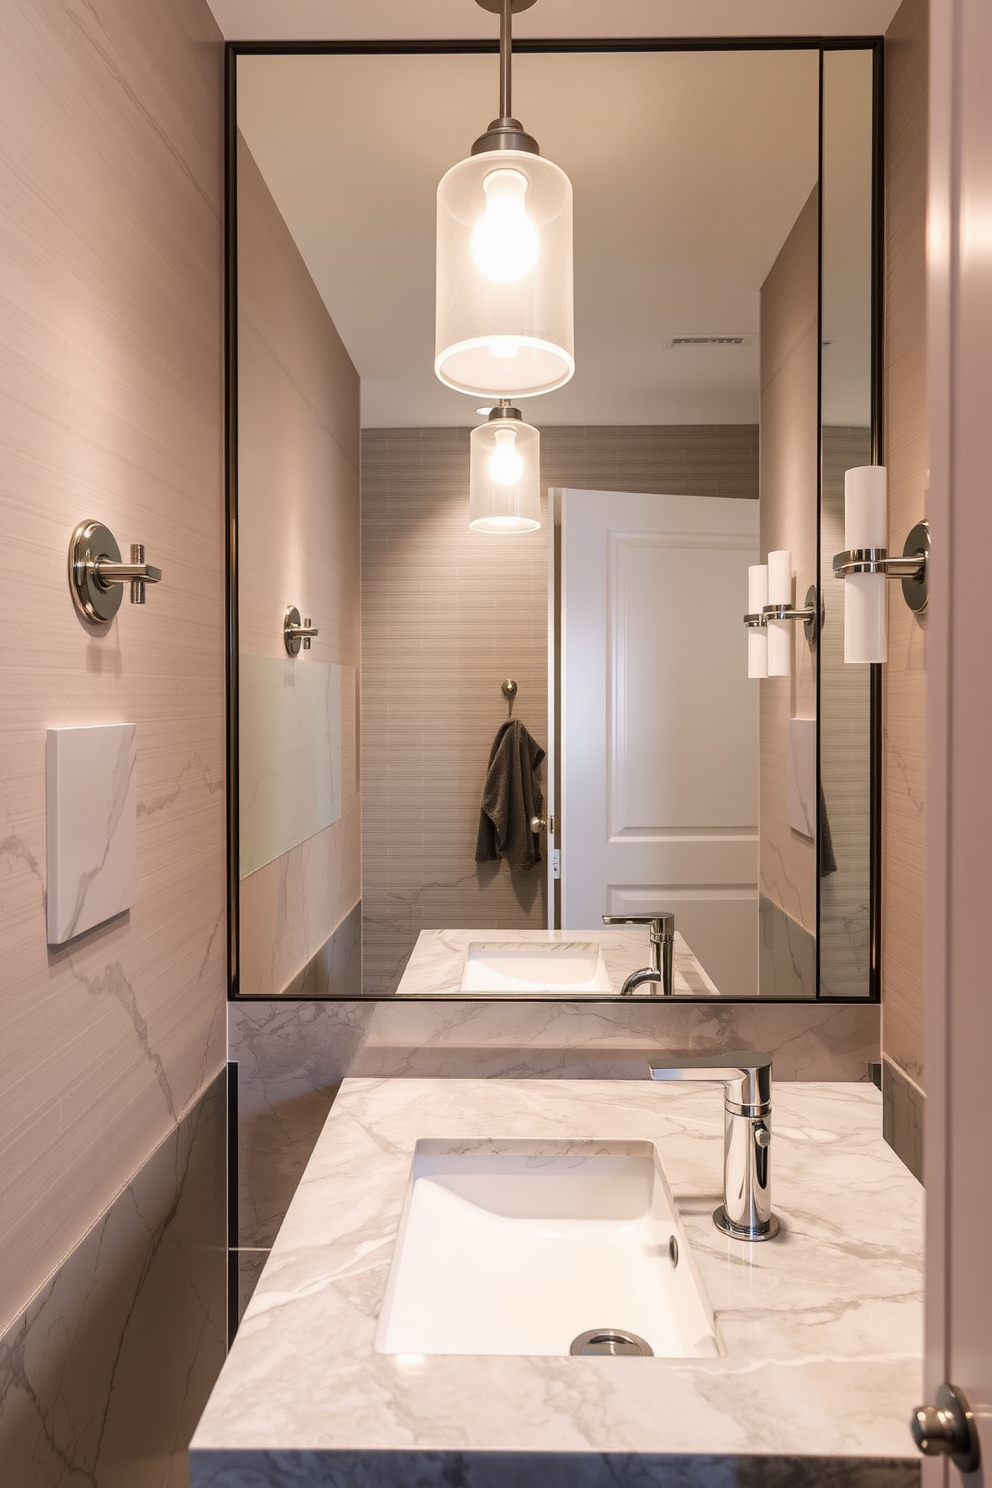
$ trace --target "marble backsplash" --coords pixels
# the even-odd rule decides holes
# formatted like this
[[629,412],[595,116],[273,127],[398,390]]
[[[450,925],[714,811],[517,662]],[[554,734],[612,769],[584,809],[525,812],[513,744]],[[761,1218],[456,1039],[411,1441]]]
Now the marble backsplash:
[[186,1447],[226,1355],[226,1074],[220,1074],[0,1339],[0,1460],[3,1482],[11,1488],[53,1488],[64,1484],[97,1485],[101,1488],[185,1488],[188,1478]]

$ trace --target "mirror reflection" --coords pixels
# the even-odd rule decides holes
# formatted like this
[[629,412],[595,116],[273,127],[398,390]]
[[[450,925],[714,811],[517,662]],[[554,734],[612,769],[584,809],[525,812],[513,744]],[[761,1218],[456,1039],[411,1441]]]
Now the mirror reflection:
[[[834,521],[845,467],[867,460],[871,425],[872,52],[825,52],[823,172],[820,168],[820,52],[784,49],[520,54],[514,57],[514,110],[574,184],[576,377],[521,408],[541,436],[541,528],[500,537],[468,530],[469,431],[486,416],[434,377],[434,191],[493,115],[497,63],[492,55],[240,55],[237,65],[237,633],[236,993],[243,996],[615,996],[706,996],[870,995],[870,678],[834,650],[808,643],[801,624],[788,622],[789,676],[747,679],[747,566],[788,548],[793,604],[817,581],[818,551],[835,552],[819,523]],[[490,760],[512,717],[544,757],[532,864],[476,855]]]

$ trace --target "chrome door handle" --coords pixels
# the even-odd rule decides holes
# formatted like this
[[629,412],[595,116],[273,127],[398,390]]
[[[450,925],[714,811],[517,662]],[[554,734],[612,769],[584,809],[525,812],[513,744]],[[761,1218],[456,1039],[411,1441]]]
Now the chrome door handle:
[[972,1411],[966,1397],[960,1389],[946,1382],[937,1391],[936,1404],[918,1407],[913,1414],[910,1425],[915,1444],[922,1454],[929,1456],[949,1456],[961,1473],[975,1472],[980,1462],[980,1445]]

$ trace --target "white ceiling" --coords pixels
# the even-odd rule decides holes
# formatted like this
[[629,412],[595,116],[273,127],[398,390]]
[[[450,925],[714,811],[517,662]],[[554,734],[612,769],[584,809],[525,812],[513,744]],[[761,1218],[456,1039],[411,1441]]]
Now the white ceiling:
[[[666,336],[756,333],[759,288],[817,177],[817,61],[815,52],[518,54],[514,60],[514,112],[574,182],[577,375],[565,388],[526,404],[527,415],[544,424],[736,423],[757,420],[758,348],[665,350]],[[366,427],[470,425],[476,422],[475,401],[443,387],[433,375],[434,197],[437,181],[496,113],[497,67],[495,56],[240,56],[239,124],[362,378],[362,418]],[[362,0],[346,13],[381,23],[433,19],[470,16],[491,39],[496,19],[469,1]],[[615,28],[622,12],[640,31],[669,6],[613,0],[607,8]],[[592,13],[583,1],[545,0],[516,19],[518,35],[539,10],[547,17]],[[293,9],[328,24],[344,7],[299,1]],[[254,0],[241,0],[228,8],[261,24],[265,8]],[[835,358],[858,352],[851,338],[830,351]],[[764,3],[748,10],[781,17],[782,7]],[[893,8],[858,0],[859,15]],[[726,7],[704,0],[697,9],[726,16]],[[816,5],[791,0],[790,10],[813,14]],[[836,422],[859,422],[840,409]]]
[[[792,36],[883,35],[900,0],[689,0],[541,0],[516,18],[513,26],[518,37],[725,37],[759,35]],[[492,37],[495,18],[468,0],[207,0],[226,40],[432,39]]]

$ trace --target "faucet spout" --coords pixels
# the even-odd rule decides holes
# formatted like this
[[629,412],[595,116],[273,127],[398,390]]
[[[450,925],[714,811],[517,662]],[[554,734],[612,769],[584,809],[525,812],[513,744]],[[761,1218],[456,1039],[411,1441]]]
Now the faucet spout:
[[660,912],[653,915],[602,915],[604,925],[648,924],[651,961],[650,966],[631,973],[625,980],[621,989],[621,996],[631,996],[636,987],[646,983],[661,983],[662,996],[673,996],[674,971],[673,960],[675,929],[675,918],[671,912]]
[[649,1076],[655,1080],[716,1083],[724,1085],[724,1201],[713,1213],[714,1224],[725,1234],[741,1241],[760,1241],[773,1238],[779,1232],[779,1222],[771,1210],[770,1166],[772,1057],[747,1051],[728,1051],[719,1055],[679,1054],[649,1065]]

